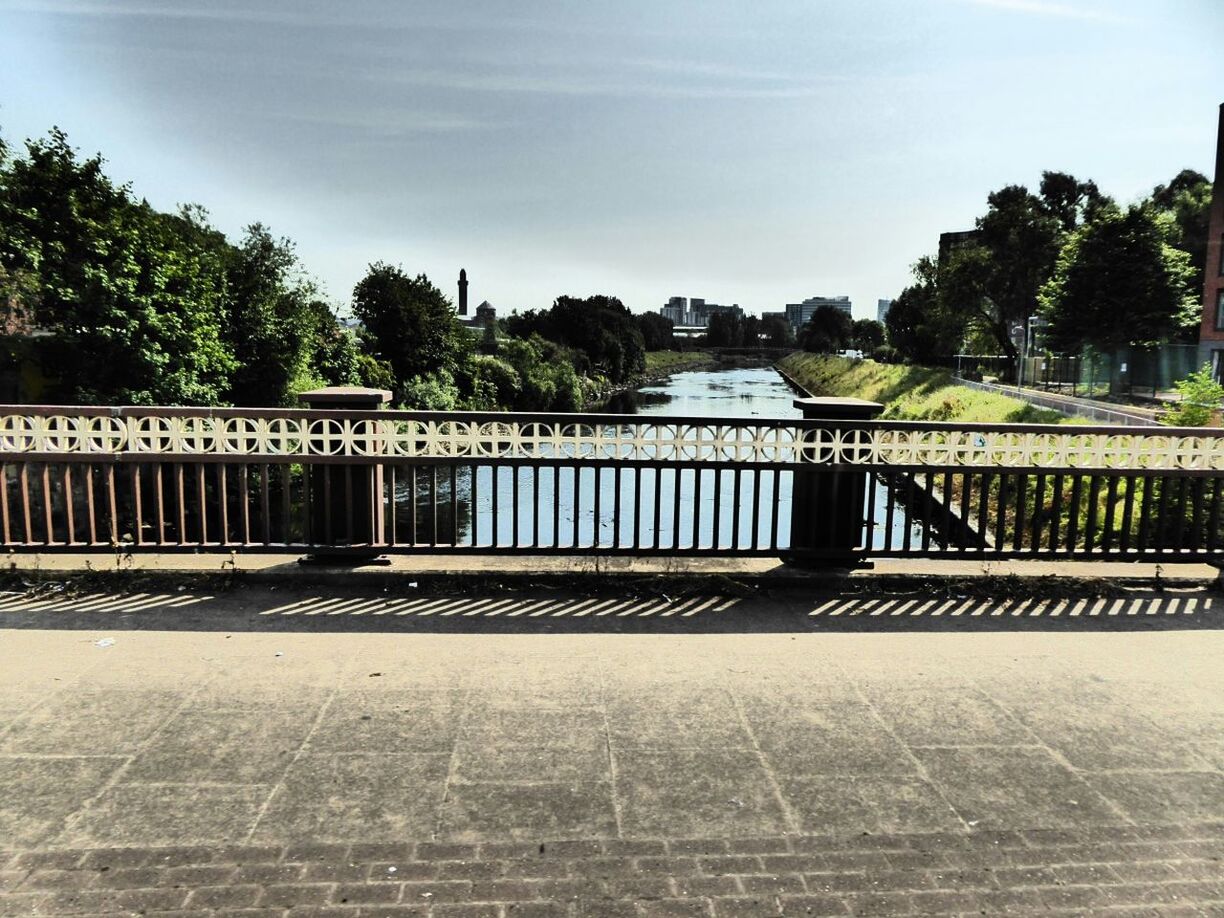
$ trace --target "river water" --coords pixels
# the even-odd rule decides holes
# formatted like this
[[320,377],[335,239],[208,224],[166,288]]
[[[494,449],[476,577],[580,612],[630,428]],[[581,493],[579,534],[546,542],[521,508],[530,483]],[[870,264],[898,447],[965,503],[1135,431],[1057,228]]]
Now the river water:
[[[774,538],[778,549],[788,548],[792,475],[765,471],[758,477],[744,475],[742,482],[743,513],[733,514],[727,500],[715,515],[713,476],[723,476],[724,494],[730,494],[733,471],[704,470],[699,531],[694,531],[694,492],[689,471],[679,482],[672,471],[642,470],[636,505],[631,475],[623,476],[619,495],[610,470],[597,477],[593,469],[540,470],[481,467],[477,473],[476,500],[473,508],[470,474],[461,469],[456,480],[457,504],[449,503],[449,482],[439,482],[440,512],[448,505],[457,508],[460,545],[472,540],[475,519],[475,544],[576,547],[631,545],[636,537],[642,546],[683,547],[695,540],[701,546],[768,545]],[[772,368],[739,368],[725,370],[680,372],[654,384],[618,394],[596,409],[597,413],[734,420],[801,418],[793,403],[797,395]],[[888,498],[883,488],[875,488],[876,521],[884,521]],[[751,508],[758,480],[761,491],[761,508],[754,535]],[[658,496],[661,509],[658,532],[654,532],[655,475],[659,475]],[[597,487],[600,495],[598,520],[589,498]],[[883,523],[877,523],[872,542],[882,545]],[[901,538],[901,515],[897,513],[893,539]],[[438,520],[442,531],[449,532],[452,524],[444,518]],[[680,514],[672,513],[679,489]],[[574,500],[576,489],[588,500]],[[418,506],[425,492],[422,481]],[[495,498],[499,513],[492,513]]]
[[684,416],[722,418],[798,418],[803,415],[792,406],[796,395],[776,371],[770,368],[742,368],[725,370],[681,372],[658,383],[620,394],[612,398],[601,410],[612,413],[663,416]]

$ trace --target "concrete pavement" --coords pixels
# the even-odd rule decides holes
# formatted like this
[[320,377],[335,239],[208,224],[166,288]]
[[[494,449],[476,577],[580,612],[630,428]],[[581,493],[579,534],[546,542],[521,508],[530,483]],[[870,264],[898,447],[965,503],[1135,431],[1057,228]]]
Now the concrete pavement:
[[251,907],[255,914],[575,915],[668,914],[734,915],[1042,911],[1205,914],[1224,904],[1224,642],[1217,594],[1192,588],[1120,596],[1010,597],[694,593],[688,596],[432,595],[244,589],[210,599],[199,593],[0,596],[0,849],[0,914],[222,913]]

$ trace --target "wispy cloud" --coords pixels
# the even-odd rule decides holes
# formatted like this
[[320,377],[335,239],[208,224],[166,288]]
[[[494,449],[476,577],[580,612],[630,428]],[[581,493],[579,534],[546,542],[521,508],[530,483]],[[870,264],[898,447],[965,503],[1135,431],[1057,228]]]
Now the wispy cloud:
[[86,0],[0,0],[0,10],[14,12],[50,15],[120,18],[137,18],[259,23],[289,25],[301,23],[304,17],[301,13],[236,8],[220,6],[194,6],[187,4],[127,3],[117,2],[99,3]]
[[491,129],[494,124],[467,117],[442,113],[428,113],[385,110],[377,110],[342,113],[277,113],[273,117],[283,121],[390,138],[419,134],[432,134],[465,132]]
[[620,76],[598,77],[582,74],[467,73],[450,71],[417,69],[413,70],[370,73],[369,78],[421,87],[495,94],[529,94],[584,97],[629,97],[695,99],[784,99],[814,97],[844,86],[842,77],[810,78],[804,81],[775,86],[747,85],[719,82],[671,82],[646,78],[636,79]]
[[1132,21],[1124,17],[1103,9],[1041,0],[963,0],[971,5],[1033,15],[1119,24]]

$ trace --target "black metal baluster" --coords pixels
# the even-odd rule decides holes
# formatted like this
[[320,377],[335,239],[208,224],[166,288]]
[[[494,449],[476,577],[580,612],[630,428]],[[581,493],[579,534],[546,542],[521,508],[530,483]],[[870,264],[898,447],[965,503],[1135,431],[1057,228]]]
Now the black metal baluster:
[[1016,476],[1016,509],[1014,520],[1013,551],[1022,551],[1025,526],[1025,500],[1027,481],[1027,475],[1019,472]]
[[1065,482],[1065,477],[1061,473],[1054,476],[1053,485],[1049,547],[1050,552],[1057,552],[1059,539],[1063,493]]
[[1117,497],[1118,481],[1117,476],[1109,476],[1107,480],[1106,493],[1106,502],[1105,515],[1101,535],[1100,545],[1102,552],[1108,553],[1111,547],[1115,518],[1115,505]]
[[1042,547],[1042,536],[1044,528],[1045,513],[1044,508],[1046,475],[1038,474],[1035,480],[1035,487],[1030,539],[1031,539],[1030,550],[1035,553],[1040,552]]
[[1168,527],[1168,507],[1170,499],[1170,479],[1163,476],[1160,480],[1158,503],[1156,515],[1156,550],[1163,552],[1167,546],[1166,534]]
[[1079,527],[1080,504],[1083,492],[1083,476],[1077,473],[1073,475],[1072,490],[1067,527],[1067,553],[1074,553],[1077,547]]
[[1131,536],[1131,531],[1133,520],[1134,500],[1136,484],[1136,477],[1128,476],[1124,483],[1123,509],[1119,545],[1121,552],[1129,551]]

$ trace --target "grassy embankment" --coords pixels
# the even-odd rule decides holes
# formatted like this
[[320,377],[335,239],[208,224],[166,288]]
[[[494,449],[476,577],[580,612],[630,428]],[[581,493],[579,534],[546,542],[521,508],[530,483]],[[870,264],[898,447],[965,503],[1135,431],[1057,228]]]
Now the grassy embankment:
[[713,362],[712,355],[704,351],[652,351],[646,353],[646,366],[643,376],[647,378],[656,378],[660,376],[676,372],[703,367]]
[[883,403],[886,407],[881,416],[886,419],[973,422],[1074,423],[1073,419],[1053,410],[1037,407],[1024,401],[955,384],[948,370],[924,367],[883,364],[868,360],[859,360],[797,352],[782,359],[777,366],[813,395],[862,398]]
[[[975,521],[985,492],[990,524],[985,538],[1022,550],[1047,545],[1052,531],[1057,531],[1063,548],[1069,533],[1078,549],[1121,544],[1124,531],[1128,546],[1204,543],[1212,523],[1202,511],[1206,496],[1203,479],[1165,479],[1154,476],[1120,483],[1118,479],[1034,471],[1032,475],[1011,476],[1005,491],[1001,476],[986,469],[970,474],[951,473],[951,503],[956,513]],[[882,402],[886,407],[881,416],[885,419],[970,422],[1088,423],[1014,399],[954,384],[948,370],[886,364],[796,352],[778,363],[782,370],[814,395],[856,397]],[[942,502],[949,481],[919,474],[916,478]],[[1140,507],[1152,508],[1151,525],[1140,522]],[[1133,512],[1127,512],[1125,495],[1131,492]],[[969,513],[961,509],[967,495]]]

